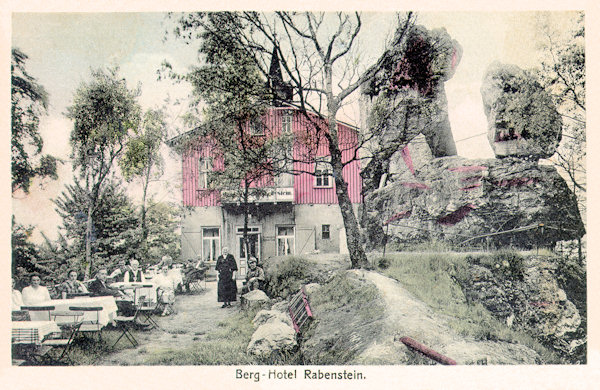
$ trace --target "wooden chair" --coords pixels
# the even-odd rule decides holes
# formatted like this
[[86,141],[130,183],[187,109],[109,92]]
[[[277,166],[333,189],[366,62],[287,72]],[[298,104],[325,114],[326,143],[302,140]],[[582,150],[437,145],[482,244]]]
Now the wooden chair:
[[50,321],[51,319],[51,311],[55,311],[55,306],[22,306],[21,309],[30,312],[30,316],[31,316],[31,312],[47,312],[48,315],[47,320]]
[[89,319],[84,318],[78,332],[83,334],[88,333],[97,333],[99,342],[102,339],[101,334],[103,326],[100,322],[100,312],[104,309],[101,307],[84,307],[72,306],[68,309],[73,312],[84,312],[84,316],[86,312],[95,312],[95,318]]

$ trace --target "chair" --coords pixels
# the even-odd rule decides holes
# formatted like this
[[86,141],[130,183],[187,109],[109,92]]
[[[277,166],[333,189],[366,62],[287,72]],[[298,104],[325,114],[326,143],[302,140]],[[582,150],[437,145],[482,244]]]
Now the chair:
[[[159,306],[160,299],[157,293],[157,298],[155,303],[151,298],[142,295],[138,298],[137,311],[137,316],[141,315],[145,318],[143,322],[153,325],[152,326],[160,329],[160,328],[157,322],[152,318],[152,314],[158,310]],[[152,288],[154,285],[144,285],[141,287],[148,288]]]
[[[69,354],[73,342],[81,327],[84,314],[82,311],[56,311],[52,313],[54,321],[60,322],[59,326],[61,327],[62,332],[56,337],[49,337],[42,342],[42,347],[51,347],[51,351],[48,351],[43,357],[43,362],[51,364],[60,364],[64,362],[74,364]],[[59,318],[70,318],[71,320],[67,322],[57,321]],[[56,354],[52,352],[57,350],[62,348],[62,353]]]
[[47,312],[48,316],[47,320],[50,321],[51,319],[51,311],[55,310],[55,306],[23,306],[22,305],[21,310],[25,310],[29,312],[31,317],[35,316],[31,316],[31,312]]
[[73,312],[84,312],[84,316],[86,312],[96,312],[95,318],[89,319],[83,319],[80,327],[77,333],[97,333],[99,342],[102,338],[101,333],[103,325],[100,322],[100,312],[104,309],[101,307],[82,307],[72,306],[68,309]]
[[130,342],[134,347],[139,346],[137,341],[131,332],[131,330],[135,325],[135,320],[137,316],[139,311],[139,306],[133,315],[129,316],[119,315],[114,318],[115,323],[118,330],[122,330],[120,335],[112,346],[113,349],[117,343],[125,336]]

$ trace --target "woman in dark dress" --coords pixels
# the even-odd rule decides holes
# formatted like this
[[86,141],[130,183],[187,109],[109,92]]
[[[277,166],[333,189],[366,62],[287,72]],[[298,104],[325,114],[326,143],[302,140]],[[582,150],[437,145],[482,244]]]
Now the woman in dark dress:
[[234,275],[237,270],[238,270],[236,262],[233,255],[229,254],[228,248],[224,247],[222,250],[222,254],[218,257],[215,269],[219,274],[218,287],[218,302],[224,302],[222,308],[231,307],[231,302],[236,301],[237,287]]

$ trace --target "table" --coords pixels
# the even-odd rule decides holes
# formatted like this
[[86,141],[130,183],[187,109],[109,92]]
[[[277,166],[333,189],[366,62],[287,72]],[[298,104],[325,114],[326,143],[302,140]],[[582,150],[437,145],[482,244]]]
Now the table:
[[[81,307],[101,307],[104,309],[98,313],[98,321],[103,327],[113,320],[117,315],[117,311],[118,309],[114,297],[110,296],[103,296],[101,297],[79,297],[71,299],[60,299],[45,301],[31,306],[54,306],[56,311],[68,311],[70,307],[74,306]],[[84,314],[83,321],[96,321],[96,312],[85,312]],[[33,320],[38,320],[42,317],[48,314],[44,312],[30,312],[31,318]],[[70,322],[68,317],[65,318],[57,317],[56,321],[58,324]]]
[[[109,287],[124,290],[134,290],[135,305],[139,305],[139,297],[144,296],[154,304],[157,300],[157,288],[158,286],[150,282],[114,282],[116,283],[111,283]],[[152,286],[150,287],[141,287],[143,286]]]
[[40,345],[44,338],[48,335],[55,332],[62,332],[56,322],[52,321],[12,321],[12,344],[33,344]]

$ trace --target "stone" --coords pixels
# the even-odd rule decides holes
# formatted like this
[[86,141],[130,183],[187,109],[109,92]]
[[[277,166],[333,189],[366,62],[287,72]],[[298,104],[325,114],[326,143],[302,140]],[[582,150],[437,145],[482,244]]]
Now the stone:
[[319,283],[310,283],[304,286],[305,292],[309,297],[315,293],[321,286]]
[[[424,165],[412,180],[404,178],[392,181],[384,187],[365,195],[362,220],[367,244],[373,247],[381,247],[387,234],[387,241],[399,244],[429,242],[433,240],[446,241],[455,244],[463,243],[470,246],[483,244],[499,247],[511,245],[525,249],[541,247],[552,247],[559,241],[572,240],[582,237],[585,230],[574,195],[554,167],[518,158],[472,160],[453,156],[434,159]],[[527,227],[527,230],[489,236],[488,233],[514,230]]]
[[291,327],[292,326],[292,322],[289,316],[286,312],[275,310],[262,310],[257,313],[252,322],[257,327],[270,322],[274,322],[278,321],[283,322],[287,324]]
[[361,127],[374,136],[365,149],[371,159],[366,162],[363,171],[363,188],[369,190],[378,188],[383,175],[395,173],[389,162],[399,159],[402,151],[412,139],[422,133],[432,155],[436,157],[456,155],[456,148],[451,131],[444,82],[452,77],[460,61],[462,54],[462,48],[443,28],[430,30],[420,25],[412,26],[408,34],[401,35],[397,30],[393,43],[380,60],[384,64],[371,81],[361,86],[359,101],[361,116]]
[[242,310],[252,310],[256,308],[260,308],[268,306],[270,302],[270,298],[261,290],[254,290],[241,296],[240,301],[241,306]]
[[262,359],[268,359],[274,355],[293,351],[297,346],[296,335],[294,329],[289,325],[284,322],[275,320],[267,322],[257,328],[253,335],[247,348],[247,352]]
[[494,62],[488,68],[484,77],[481,89],[485,113],[488,121],[488,139],[497,158],[510,156],[535,160],[542,158],[549,158],[554,154],[561,139],[562,131],[562,120],[555,106],[549,93],[536,81],[535,77],[516,66]]

